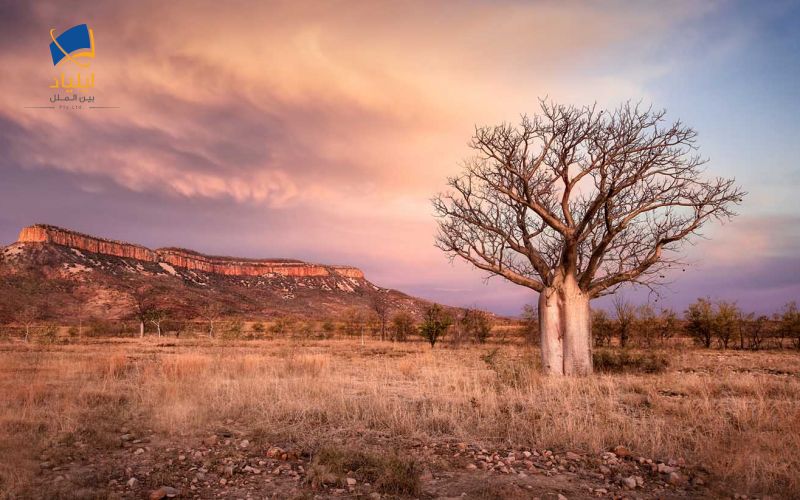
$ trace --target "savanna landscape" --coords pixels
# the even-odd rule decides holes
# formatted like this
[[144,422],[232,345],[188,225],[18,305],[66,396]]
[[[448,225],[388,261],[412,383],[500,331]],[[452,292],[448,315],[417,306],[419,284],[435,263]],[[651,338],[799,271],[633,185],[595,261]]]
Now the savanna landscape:
[[163,2],[84,4],[0,1],[0,61],[9,69],[0,107],[0,499],[532,499],[800,499],[800,214],[797,210],[798,20],[797,2],[473,2]]

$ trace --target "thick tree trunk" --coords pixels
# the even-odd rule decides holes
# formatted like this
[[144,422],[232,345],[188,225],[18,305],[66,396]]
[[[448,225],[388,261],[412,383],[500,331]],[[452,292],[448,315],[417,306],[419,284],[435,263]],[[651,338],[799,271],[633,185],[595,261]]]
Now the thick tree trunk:
[[589,297],[581,291],[575,279],[569,277],[542,291],[539,300],[539,313],[543,370],[546,374],[557,375],[587,375],[592,373],[591,328]]
[[548,288],[540,293],[538,306],[539,310],[539,320],[541,343],[542,365],[544,373],[550,375],[563,375],[563,347],[560,322],[561,322],[560,304],[558,298],[558,292],[553,288]]

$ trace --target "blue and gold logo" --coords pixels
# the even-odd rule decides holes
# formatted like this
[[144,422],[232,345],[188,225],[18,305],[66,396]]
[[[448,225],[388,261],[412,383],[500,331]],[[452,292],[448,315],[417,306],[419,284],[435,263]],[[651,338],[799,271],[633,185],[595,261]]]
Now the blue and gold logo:
[[[66,95],[62,97],[60,93],[54,94],[50,101],[54,104],[58,103],[59,109],[82,109],[81,103],[94,103],[94,96],[78,95],[76,91],[86,92],[95,87],[95,72],[88,73],[82,71],[88,69],[91,61],[95,58],[95,46],[93,30],[89,28],[87,24],[81,24],[72,27],[57,36],[54,28],[50,30],[50,53],[54,67],[60,67],[67,71],[62,71],[59,76],[54,77],[53,84],[48,88],[65,91]],[[77,71],[67,74],[68,70],[65,66],[71,66],[65,63],[72,63]]]
[[69,29],[57,37],[55,35],[55,29],[50,29],[50,36],[52,41],[50,44],[50,50],[54,67],[57,66],[62,60],[66,59],[74,63],[80,67],[88,68],[89,64],[88,62],[79,61],[80,58],[89,58],[93,59],[95,56],[94,35],[92,30],[85,24],[80,24]]

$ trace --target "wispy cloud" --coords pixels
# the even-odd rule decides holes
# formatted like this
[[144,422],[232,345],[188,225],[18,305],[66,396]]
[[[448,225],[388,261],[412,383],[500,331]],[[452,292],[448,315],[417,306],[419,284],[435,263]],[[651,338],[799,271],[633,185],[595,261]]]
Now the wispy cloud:
[[[79,2],[3,2],[0,23],[0,63],[7,69],[0,99],[0,176],[25,180],[11,170],[74,180],[74,188],[99,201],[104,193],[125,192],[165,211],[188,205],[198,218],[219,212],[221,204],[238,217],[208,231],[239,231],[260,221],[270,221],[266,232],[248,236],[248,242],[295,253],[314,240],[331,255],[363,263],[388,284],[408,285],[439,299],[461,302],[461,290],[481,290],[481,275],[462,266],[451,267],[431,244],[433,229],[429,199],[458,168],[474,125],[517,120],[520,113],[534,110],[539,96],[578,104],[595,101],[612,106],[625,99],[655,100],[650,82],[680,77],[680,57],[699,46],[725,54],[734,46],[724,36],[709,45],[703,34],[707,19],[730,4],[685,2],[373,2],[232,2],[222,10],[217,2],[105,3],[88,8]],[[49,97],[47,86],[54,71],[47,58],[48,29],[62,29],[86,21],[94,28],[97,45],[97,100],[121,109],[73,112],[22,109]],[[738,243],[759,252],[772,245],[767,233],[742,228]],[[721,246],[706,247],[718,262],[739,257]],[[53,211],[68,190],[50,186]],[[104,207],[109,218],[122,216],[115,206]],[[515,292],[494,293],[508,302]]]

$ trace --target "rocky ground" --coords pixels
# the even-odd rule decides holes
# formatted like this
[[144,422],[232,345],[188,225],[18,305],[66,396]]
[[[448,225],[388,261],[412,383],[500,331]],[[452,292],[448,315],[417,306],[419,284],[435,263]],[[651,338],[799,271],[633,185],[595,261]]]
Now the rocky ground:
[[202,438],[191,439],[179,447],[148,431],[120,427],[117,445],[99,451],[91,442],[76,441],[54,445],[40,456],[40,473],[28,494],[32,497],[65,498],[243,498],[513,498],[679,498],[716,496],[707,488],[708,476],[702,468],[687,467],[680,458],[665,463],[638,456],[621,446],[597,455],[530,449],[487,449],[473,444],[444,442],[432,444],[406,443],[399,448],[394,444],[385,448],[414,466],[390,481],[365,467],[363,461],[351,470],[336,470],[319,461],[313,452],[252,437],[236,430],[236,423],[229,421],[214,433]]

